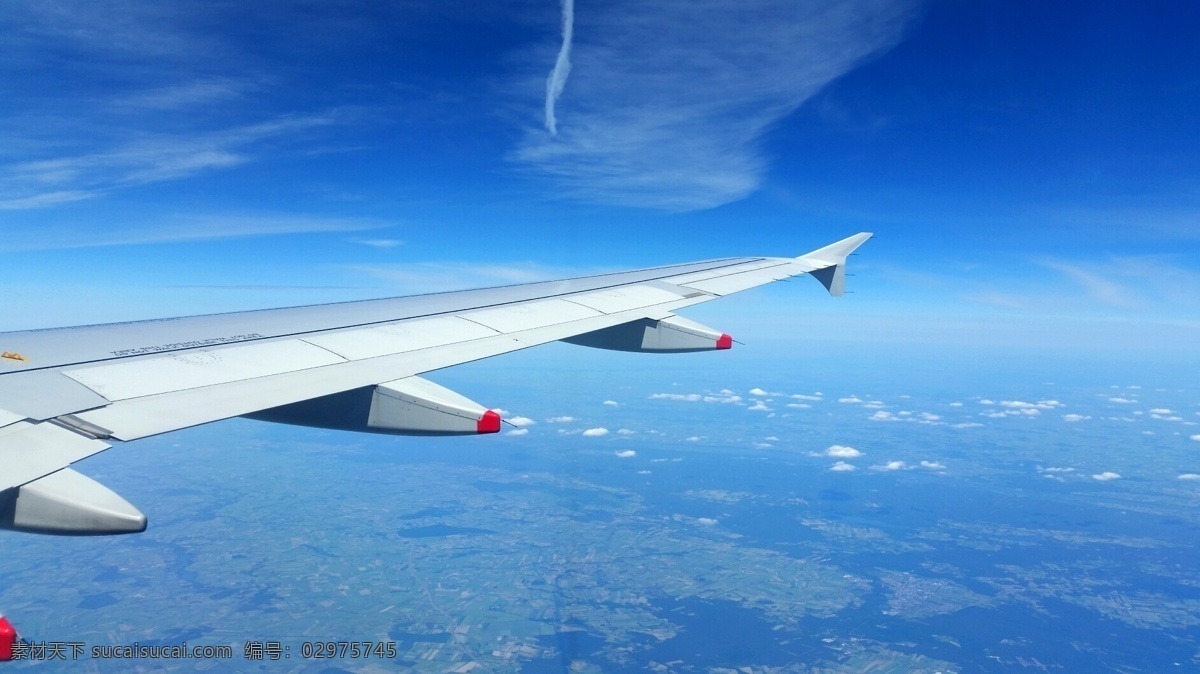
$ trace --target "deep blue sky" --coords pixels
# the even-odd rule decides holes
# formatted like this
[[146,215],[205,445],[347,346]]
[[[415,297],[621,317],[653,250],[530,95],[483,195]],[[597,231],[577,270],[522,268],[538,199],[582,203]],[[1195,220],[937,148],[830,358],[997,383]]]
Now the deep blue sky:
[[932,349],[978,344],[1000,351],[1195,362],[1200,332],[1200,41],[1200,6],[1192,2],[715,2],[581,2],[575,9],[569,71],[554,109],[556,135],[547,130],[546,82],[562,46],[562,8],[557,2],[469,3],[10,3],[0,8],[0,282],[6,293],[2,330],[393,295],[741,254],[795,255],[864,229],[879,234],[856,259],[855,295],[834,302],[808,281],[702,307],[689,314],[760,341],[794,337]]

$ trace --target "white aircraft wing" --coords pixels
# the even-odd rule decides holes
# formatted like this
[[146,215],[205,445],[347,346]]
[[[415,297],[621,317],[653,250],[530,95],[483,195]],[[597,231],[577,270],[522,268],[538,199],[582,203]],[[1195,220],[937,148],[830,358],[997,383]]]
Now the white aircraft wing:
[[121,441],[128,441],[236,416],[291,424],[389,434],[444,435],[498,432],[500,416],[475,402],[418,376],[430,371],[559,340],[596,348],[665,353],[729,349],[731,337],[675,315],[678,309],[760,285],[805,274],[815,276],[834,296],[843,294],[846,257],[872,235],[861,233],[797,258],[733,258],[512,286],[378,300],[0,334],[0,528],[42,533],[94,535],[143,531],[147,518],[118,495],[68,467]]

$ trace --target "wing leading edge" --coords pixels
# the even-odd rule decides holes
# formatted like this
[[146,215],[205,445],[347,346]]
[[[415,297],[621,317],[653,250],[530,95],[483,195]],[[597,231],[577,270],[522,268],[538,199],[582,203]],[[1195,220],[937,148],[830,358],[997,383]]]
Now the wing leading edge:
[[0,483],[0,528],[43,533],[90,535],[137,532],[145,529],[145,517],[117,495],[67,466],[119,443],[236,416],[293,424],[381,433],[431,435],[496,432],[499,416],[477,403],[417,376],[426,372],[559,340],[599,348],[665,354],[730,348],[730,336],[674,315],[678,309],[776,281],[810,273],[835,297],[844,294],[846,258],[872,235],[864,232],[795,258],[732,258],[546,282],[451,293],[164,320],[0,334]]

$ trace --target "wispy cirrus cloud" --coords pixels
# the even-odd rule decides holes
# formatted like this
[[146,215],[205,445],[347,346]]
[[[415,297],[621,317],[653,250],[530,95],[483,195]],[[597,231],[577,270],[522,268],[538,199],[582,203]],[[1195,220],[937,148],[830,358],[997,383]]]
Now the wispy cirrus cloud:
[[[573,18],[570,33],[564,3],[563,41],[555,69],[546,84],[545,127],[529,128],[513,158],[534,173],[550,178],[563,196],[591,202],[683,211],[711,208],[747,196],[760,185],[769,162],[758,141],[779,120],[796,110],[827,84],[858,66],[863,60],[898,43],[914,14],[914,3],[906,0],[817,1],[762,0],[738,3],[710,0],[682,3],[643,3],[630,0],[600,4]],[[558,67],[570,56],[571,89],[559,98],[566,70]]]
[[283,214],[264,215],[205,214],[186,216],[176,216],[148,223],[116,226],[105,229],[83,226],[73,227],[65,226],[49,231],[25,229],[5,234],[0,240],[0,253],[40,250],[60,250],[80,248],[176,243],[280,235],[362,231],[380,228],[387,225],[373,220],[346,218],[321,218]]
[[1140,305],[1139,301],[1128,288],[1106,276],[1089,269],[1081,265],[1054,260],[1040,260],[1041,265],[1059,272],[1077,283],[1094,299],[1104,304],[1125,308],[1132,308]]
[[70,154],[8,164],[0,181],[0,210],[20,210],[91,198],[118,189],[173,180],[208,171],[230,168],[253,160],[269,143],[335,123],[335,115],[328,114],[280,118],[270,121],[205,133],[138,135],[115,147],[81,154]]
[[113,97],[108,103],[114,109],[126,112],[137,112],[149,110],[174,110],[199,105],[208,105],[237,98],[244,95],[257,86],[249,80],[224,77],[211,77],[148,88]]
[[355,243],[379,249],[390,249],[402,246],[405,242],[402,240],[394,239],[372,238],[356,238],[350,240]]
[[0,35],[0,76],[10,84],[10,102],[0,110],[0,133],[6,141],[0,148],[0,211],[32,210],[101,197],[122,189],[187,178],[240,166],[280,153],[285,143],[310,143],[325,137],[318,129],[349,121],[345,111],[311,110],[297,112],[295,106],[265,92],[288,78],[287,72],[272,66],[272,52],[244,39],[239,32],[214,29],[232,22],[263,27],[255,39],[270,42],[268,32],[299,35],[312,20],[305,8],[242,8],[199,2],[165,3],[69,0],[39,3],[10,3],[0,6],[0,24],[21,27]]

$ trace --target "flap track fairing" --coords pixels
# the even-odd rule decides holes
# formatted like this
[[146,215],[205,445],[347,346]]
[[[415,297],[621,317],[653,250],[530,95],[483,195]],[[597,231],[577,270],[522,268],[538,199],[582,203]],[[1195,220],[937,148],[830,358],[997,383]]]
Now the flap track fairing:
[[414,376],[255,412],[244,416],[252,419],[293,425],[393,435],[472,435],[498,432],[502,426],[499,414],[451,390],[419,377]]
[[146,529],[147,521],[145,515],[107,487],[69,468],[66,468],[16,488],[0,493],[0,529],[59,535],[107,535],[142,532]]
[[729,349],[732,345],[732,339],[729,335],[681,317],[673,315],[661,320],[643,319],[583,334],[562,340],[568,343],[602,349],[632,352],[663,353],[683,353]]

